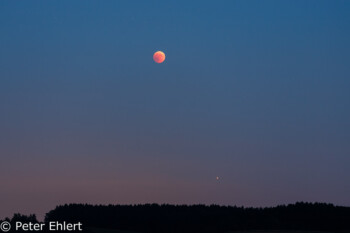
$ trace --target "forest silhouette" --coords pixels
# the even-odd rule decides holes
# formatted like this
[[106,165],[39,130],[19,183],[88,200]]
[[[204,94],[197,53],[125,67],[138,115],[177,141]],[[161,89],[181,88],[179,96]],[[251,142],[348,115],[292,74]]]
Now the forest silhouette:
[[[78,204],[69,204],[58,206],[46,214],[45,222],[55,221],[64,222],[81,222],[85,232],[95,232],[91,229],[103,229],[118,230],[130,232],[157,233],[188,233],[192,232],[205,233],[220,233],[234,231],[251,231],[256,230],[267,231],[314,231],[337,232],[350,232],[350,207],[333,206],[333,204],[317,203],[308,203],[300,202],[294,204],[263,208],[247,208],[234,206],[202,205],[170,205],[166,204],[162,205],[155,204],[135,205],[100,205]],[[27,222],[38,222],[35,215],[26,216],[19,214],[15,214],[12,219],[4,219],[14,224],[16,221]]]

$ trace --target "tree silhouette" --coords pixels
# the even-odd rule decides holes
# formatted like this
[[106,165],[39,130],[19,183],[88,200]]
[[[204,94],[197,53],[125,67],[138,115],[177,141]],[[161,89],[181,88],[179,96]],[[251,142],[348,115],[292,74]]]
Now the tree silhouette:
[[283,205],[271,208],[250,208],[210,205],[212,206],[198,205],[159,205],[155,204],[137,205],[110,205],[106,206],[100,205],[74,204],[58,206],[46,215],[45,221],[57,221],[82,222],[86,230],[92,227],[99,228],[116,229],[128,231],[151,233],[165,232],[170,233],[188,233],[186,232],[217,233],[238,230],[298,230],[321,231],[350,231],[350,207],[339,207],[331,204],[317,203],[306,203],[300,202],[292,205]]

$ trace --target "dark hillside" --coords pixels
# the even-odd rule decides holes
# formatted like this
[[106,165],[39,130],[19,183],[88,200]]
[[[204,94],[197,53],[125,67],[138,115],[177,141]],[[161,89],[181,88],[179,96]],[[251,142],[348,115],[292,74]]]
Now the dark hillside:
[[217,233],[230,231],[247,230],[296,230],[319,231],[346,231],[350,232],[350,207],[339,207],[331,204],[315,203],[297,203],[291,205],[266,208],[246,208],[240,207],[193,205],[189,206],[185,205],[159,205],[155,204],[139,205],[110,205],[106,206],[100,205],[74,204],[59,206],[47,213],[45,221],[59,221],[82,222],[86,229],[93,227],[98,228],[151,233],[188,233],[192,232],[205,233]]

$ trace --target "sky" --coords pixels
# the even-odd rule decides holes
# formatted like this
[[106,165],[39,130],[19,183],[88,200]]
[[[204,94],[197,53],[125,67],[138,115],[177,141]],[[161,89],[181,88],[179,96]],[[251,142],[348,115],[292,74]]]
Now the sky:
[[[350,206],[350,13],[350,1],[297,0],[287,1],[178,1],[0,1],[0,168],[0,219],[18,212],[25,214],[34,213],[41,217],[57,205],[68,203],[114,204],[164,203],[177,204],[215,204],[259,207],[293,203],[297,201],[324,202]],[[159,49],[166,54],[165,62],[157,65],[151,57]]]

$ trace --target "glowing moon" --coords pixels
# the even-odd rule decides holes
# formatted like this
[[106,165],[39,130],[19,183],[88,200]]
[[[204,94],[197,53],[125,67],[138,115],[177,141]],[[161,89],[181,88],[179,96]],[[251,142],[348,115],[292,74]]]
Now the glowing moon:
[[165,54],[161,51],[158,51],[154,53],[153,58],[156,63],[160,63],[164,62],[165,58]]

